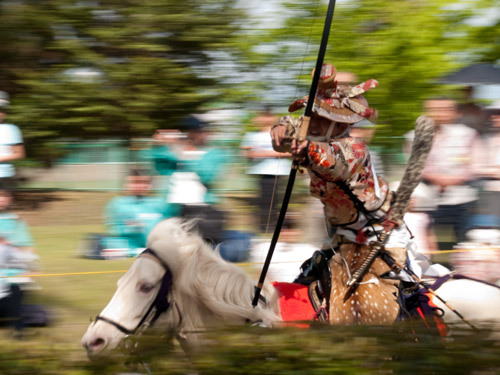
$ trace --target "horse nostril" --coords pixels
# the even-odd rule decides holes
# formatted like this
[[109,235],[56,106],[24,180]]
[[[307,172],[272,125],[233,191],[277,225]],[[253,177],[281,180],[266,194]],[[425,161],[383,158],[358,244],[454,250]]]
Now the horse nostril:
[[93,340],[92,340],[88,346],[87,347],[88,350],[93,351],[97,351],[103,347],[105,346],[106,341],[102,338],[97,338]]

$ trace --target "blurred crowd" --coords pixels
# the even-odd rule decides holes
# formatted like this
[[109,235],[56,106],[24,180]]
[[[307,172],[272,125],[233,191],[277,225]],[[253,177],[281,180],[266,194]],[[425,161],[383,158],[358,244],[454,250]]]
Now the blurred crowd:
[[15,169],[12,162],[23,158],[25,153],[22,135],[20,130],[17,126],[6,121],[8,109],[10,105],[10,99],[7,93],[0,91],[0,324],[15,327],[15,337],[20,337],[25,325],[44,325],[47,321],[46,313],[41,307],[24,303],[24,293],[33,287],[33,279],[23,276],[37,271],[39,258],[35,252],[33,239],[26,223],[16,213],[11,211],[11,206],[14,198],[13,193],[16,187],[15,178]]
[[[415,191],[410,211],[406,216],[410,229],[414,230],[421,251],[425,253],[455,249],[452,257],[454,269],[458,272],[493,282],[499,281],[500,247],[500,206],[498,202],[500,190],[500,148],[498,147],[500,138],[500,101],[484,108],[469,102],[461,105],[454,100],[444,97],[428,99],[424,104],[424,112],[434,120],[436,128],[433,145],[422,174],[422,182]],[[407,142],[406,150],[410,149],[412,133],[406,135]]]

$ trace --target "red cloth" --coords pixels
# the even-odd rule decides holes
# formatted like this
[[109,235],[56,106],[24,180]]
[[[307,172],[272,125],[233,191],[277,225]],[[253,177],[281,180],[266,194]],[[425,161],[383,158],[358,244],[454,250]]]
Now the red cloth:
[[[309,299],[308,291],[308,287],[300,284],[280,282],[272,282],[273,286],[277,289],[279,296],[279,301],[282,319],[286,322],[305,321],[310,321],[315,313],[315,312]],[[295,326],[308,328],[309,324],[298,324]]]

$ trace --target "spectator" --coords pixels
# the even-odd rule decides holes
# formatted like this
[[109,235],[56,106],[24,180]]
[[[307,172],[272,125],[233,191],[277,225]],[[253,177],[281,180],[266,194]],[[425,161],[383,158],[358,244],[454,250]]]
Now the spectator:
[[[6,188],[0,185],[0,276],[18,276],[34,269],[37,264],[38,258],[33,251],[33,241],[26,223],[22,220],[14,213],[10,212],[9,208],[12,202],[12,193]],[[17,331],[21,331],[24,325],[22,317],[23,297],[23,293],[22,286],[26,279],[18,278],[0,278],[0,319],[5,320],[13,325]]]
[[478,134],[475,130],[465,125],[455,122],[459,116],[456,101],[446,98],[428,99],[424,104],[426,114],[434,120],[436,128],[433,144],[427,160],[422,176],[423,181],[432,188],[437,206],[436,210],[431,215],[434,226],[451,225],[455,234],[454,244],[464,240],[467,220],[471,210],[478,197],[476,188],[473,186],[477,178],[476,174],[480,160],[480,146]]
[[459,115],[459,118],[457,122],[468,126],[476,130],[480,136],[481,136],[487,132],[487,124],[484,111],[482,109],[474,100],[473,94],[474,94],[474,86],[466,86],[463,90],[464,101],[460,103],[457,107]]
[[[113,198],[107,205],[105,209],[105,222],[109,229],[110,233],[113,237],[103,237],[101,243],[104,252],[108,256],[113,256],[113,250],[121,250],[116,256],[135,256],[144,249],[149,231],[161,220],[175,215],[175,208],[167,204],[163,198],[156,196],[149,196],[152,180],[152,178],[147,171],[138,169],[132,169],[126,180],[125,189],[125,195]],[[127,254],[122,254],[125,248]]]
[[496,215],[490,215],[478,214],[472,216],[468,222],[468,226],[466,236],[466,242],[461,242],[456,246],[457,252],[452,253],[451,258],[454,270],[458,273],[474,278],[483,280],[492,283],[498,283],[500,280],[500,254],[499,250],[500,244],[500,218]]
[[132,169],[126,179],[123,195],[115,197],[106,205],[104,213],[104,221],[109,230],[108,234],[91,234],[86,237],[79,251],[82,256],[93,259],[109,259],[135,256],[144,250],[149,232],[158,222],[165,218],[171,217],[176,215],[175,207],[167,204],[164,197],[154,196],[149,196],[152,180],[150,173],[140,169]]
[[481,214],[488,215],[500,216],[500,101],[488,107],[485,110],[490,128],[486,136],[483,140],[483,155],[480,172],[481,177],[483,180],[482,191],[480,197],[479,207]]
[[258,218],[259,232],[266,233],[273,230],[278,213],[278,203],[279,205],[278,191],[281,186],[282,177],[290,175],[291,161],[286,157],[290,154],[285,154],[274,151],[271,144],[270,130],[273,125],[278,122],[279,118],[273,115],[270,107],[266,107],[263,112],[256,116],[253,120],[254,125],[259,131],[248,132],[244,137],[240,146],[247,158],[252,164],[247,174],[257,176],[259,184],[259,189],[256,204],[258,211]]
[[23,143],[22,135],[18,127],[12,124],[4,123],[10,103],[9,96],[6,92],[0,91],[0,182],[5,186],[14,187],[15,168],[12,164],[13,161],[21,159],[25,157],[25,151]]
[[[364,118],[363,120],[351,126],[350,131],[350,136],[358,140],[363,142],[368,146],[372,163],[378,175],[384,178],[384,166],[382,158],[379,153],[373,145],[370,145],[376,131],[377,125]],[[356,74],[348,71],[337,72],[336,79],[338,85],[347,87],[351,87],[358,82],[358,78]]]
[[152,153],[153,162],[158,173],[169,177],[166,189],[168,202],[182,204],[211,204],[216,203],[215,185],[222,173],[226,161],[226,154],[222,149],[209,145],[210,130],[208,124],[195,116],[190,116],[181,123],[182,129],[187,133],[185,137],[176,130],[175,135],[170,137],[168,133],[163,136],[155,136],[157,143]]
[[198,229],[204,237],[212,242],[221,242],[222,238],[225,219],[223,212],[214,207],[218,200],[215,190],[216,185],[222,176],[227,160],[226,150],[210,145],[210,126],[198,116],[193,115],[181,121],[181,129],[187,133],[185,138],[177,134],[172,141],[172,136],[162,137],[156,136],[157,143],[152,152],[152,159],[158,173],[168,177],[165,184],[162,188],[166,194],[166,198],[170,205],[178,207],[177,214],[187,219],[194,218],[202,219],[198,222]]
[[159,175],[164,176],[169,176],[176,171],[179,161],[179,156],[183,151],[186,146],[186,134],[177,129],[161,129],[156,131],[153,137],[155,143],[151,152],[155,170],[156,170]]

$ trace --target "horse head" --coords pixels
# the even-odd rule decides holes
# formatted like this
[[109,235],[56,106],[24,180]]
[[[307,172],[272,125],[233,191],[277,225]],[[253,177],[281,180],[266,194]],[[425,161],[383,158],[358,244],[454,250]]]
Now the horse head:
[[225,261],[209,245],[205,243],[200,235],[192,231],[193,223],[174,219],[168,219],[157,224],[149,234],[147,243],[148,249],[139,256],[126,273],[118,282],[117,290],[108,304],[91,324],[81,340],[90,358],[100,357],[120,347],[127,337],[141,334],[150,327],[169,330],[185,347],[195,345],[200,341],[199,332],[205,327],[221,323],[230,324],[244,324],[248,321],[259,321],[269,326],[280,319],[277,295],[273,287],[266,285],[263,290],[267,302],[253,308],[251,303],[255,285],[242,269]]
[[98,357],[110,350],[116,349],[126,337],[141,333],[158,319],[161,314],[168,312],[171,308],[171,301],[172,273],[168,267],[154,251],[148,249],[138,257],[124,276],[119,279],[116,292],[109,303],[96,318],[82,338],[82,344],[86,349],[89,357]]

